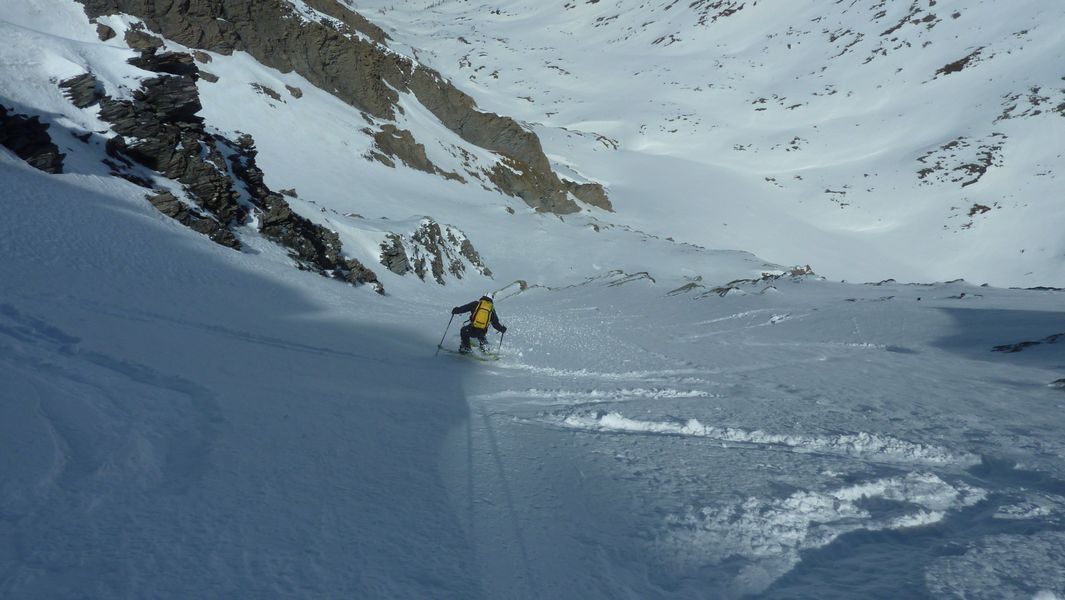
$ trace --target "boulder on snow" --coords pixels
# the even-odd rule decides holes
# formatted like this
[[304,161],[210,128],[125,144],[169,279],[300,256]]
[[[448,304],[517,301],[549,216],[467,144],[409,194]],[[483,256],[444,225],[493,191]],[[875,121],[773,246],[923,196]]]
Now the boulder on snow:
[[96,28],[97,34],[101,41],[108,41],[116,37],[117,35],[113,28],[103,24],[98,23]]

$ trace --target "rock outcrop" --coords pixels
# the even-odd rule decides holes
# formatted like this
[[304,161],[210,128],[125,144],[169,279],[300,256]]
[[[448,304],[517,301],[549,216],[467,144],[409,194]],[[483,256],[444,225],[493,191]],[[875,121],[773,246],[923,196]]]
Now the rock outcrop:
[[226,140],[218,140],[231,148],[230,163],[232,170],[259,211],[260,231],[269,239],[290,249],[299,263],[305,267],[346,281],[353,284],[368,284],[380,293],[384,293],[384,288],[375,274],[356,259],[343,257],[341,241],[336,233],[295,213],[281,194],[272,191],[264,182],[264,174],[255,161],[256,152],[252,136],[244,135],[235,144]]
[[381,246],[380,262],[394,273],[401,275],[413,272],[423,281],[430,277],[439,284],[445,285],[447,276],[461,279],[465,277],[468,266],[484,277],[491,277],[492,273],[465,234],[456,228],[448,225],[442,226],[433,219],[427,218],[421,220],[413,232],[403,235],[393,233],[388,235]]
[[[301,18],[285,0],[184,0],[180,2],[156,2],[152,0],[80,0],[90,17],[121,13],[141,18],[150,30],[187,47],[210,50],[226,54],[238,50],[245,51],[264,64],[285,72],[295,71],[320,88],[378,119],[395,120],[400,92],[408,92],[465,141],[497,153],[502,158],[488,177],[502,192],[519,197],[537,210],[565,214],[580,210],[547,159],[537,137],[510,118],[478,110],[474,100],[436,73],[386,48],[387,35],[361,15],[331,0],[309,0],[308,5],[327,16],[317,21]],[[585,193],[589,197],[606,194],[598,184],[584,184],[599,187],[599,194]]]
[[42,171],[53,174],[62,173],[64,156],[53,142],[47,131],[49,126],[41,122],[38,117],[16,114],[0,104],[0,144],[8,149],[32,166]]
[[393,233],[387,236],[385,241],[381,244],[381,251],[380,262],[392,272],[398,275],[404,275],[412,271],[412,267],[405,249],[403,237],[397,234]]
[[106,145],[116,174],[148,187],[152,184],[123,166],[140,165],[180,184],[195,209],[171,193],[160,191],[147,198],[158,210],[226,247],[240,249],[240,243],[231,228],[247,223],[252,212],[256,215],[262,236],[289,249],[291,255],[300,267],[356,284],[368,284],[382,294],[384,290],[374,273],[355,259],[344,257],[338,234],[295,213],[281,195],[265,185],[263,172],[256,166],[254,142],[249,135],[234,141],[208,132],[197,113],[202,109],[196,84],[199,72],[191,54],[162,52],[149,48],[129,63],[159,75],[142,81],[130,100],[117,100],[102,94],[98,81],[88,73],[60,83],[75,104],[85,105],[91,101],[100,103],[99,117],[110,124],[116,135]]
[[99,102],[104,96],[102,87],[94,76],[90,73],[86,73],[70,79],[60,82],[59,87],[64,90],[66,97],[78,108],[87,108]]
[[410,131],[399,129],[393,124],[384,124],[378,132],[374,133],[370,130],[364,130],[369,134],[373,135],[374,147],[370,152],[369,157],[391,167],[396,166],[393,159],[397,159],[410,168],[440,176],[445,179],[459,181],[465,183],[465,179],[457,173],[445,171],[436,165],[428,158],[424,145],[417,142]]
[[108,41],[116,37],[116,32],[110,27],[106,25],[102,24],[97,24],[97,34],[101,41]]
[[588,183],[584,184],[580,184],[567,180],[562,180],[566,190],[585,203],[607,211],[613,211],[612,205],[606,193],[601,185]]
[[207,236],[213,241],[221,245],[235,249],[239,249],[240,243],[232,232],[213,219],[198,214],[168,191],[147,196],[147,200],[160,212],[191,229]]

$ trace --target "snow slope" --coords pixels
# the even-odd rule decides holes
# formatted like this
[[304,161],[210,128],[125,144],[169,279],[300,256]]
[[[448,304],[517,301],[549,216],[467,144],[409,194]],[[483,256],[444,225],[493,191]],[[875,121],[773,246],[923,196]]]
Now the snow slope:
[[[1061,440],[1065,327],[1059,290],[1013,290],[954,283],[853,285],[799,275],[750,254],[670,241],[651,208],[625,211],[625,185],[614,186],[618,215],[593,210],[563,218],[539,214],[487,190],[365,160],[355,112],[296,77],[265,68],[240,55],[211,57],[218,83],[199,82],[207,124],[223,134],[253,133],[270,187],[299,190],[292,207],[339,232],[350,253],[373,265],[385,232],[414,227],[425,214],[466,231],[494,273],[435,285],[379,269],[388,297],[294,269],[286,253],[249,227],[239,229],[243,252],[220,247],[162,215],[144,201],[144,191],[100,166],[107,126],[65,100],[52,82],[92,68],[116,96],[130,91],[145,75],[124,62],[133,54],[120,41],[102,45],[75,3],[35,0],[10,7],[0,22],[3,103],[42,116],[67,158],[67,174],[48,177],[0,149],[0,450],[0,596],[13,598],[118,597],[636,598],[1065,597],[1065,445]],[[434,351],[453,307],[495,288],[506,333],[499,362],[485,364]],[[630,151],[633,180],[652,167],[679,189],[696,181],[673,156]],[[585,144],[561,153],[564,131],[543,127],[554,160],[584,170],[604,165]],[[779,241],[805,217],[789,210],[759,235],[742,239]],[[277,102],[249,84],[300,86],[305,95]],[[444,338],[448,348],[458,345],[456,319]],[[659,209],[661,225],[687,225]],[[73,135],[97,132],[88,145]]]
[[[79,175],[45,176],[3,156],[3,176],[12,191],[3,201],[0,313],[0,367],[4,384],[0,589],[5,597],[333,596],[494,598],[759,597],[1030,597],[1036,590],[1065,595],[1059,564],[1065,547],[1065,480],[1061,391],[1047,386],[1061,371],[1060,292],[995,290],[962,284],[861,286],[788,278],[740,284],[723,296],[693,286],[678,294],[644,277],[608,275],[565,289],[534,288],[499,301],[508,329],[501,362],[484,364],[432,352],[451,302],[476,293],[471,286],[444,297],[396,301],[289,268],[280,252],[263,242],[247,255],[221,248],[164,218],[109,179]],[[1026,342],[1018,352],[992,352],[992,347]]]
[[488,109],[518,117],[536,127],[554,161],[608,187],[619,221],[649,232],[711,247],[744,249],[781,264],[808,264],[829,277],[866,281],[893,277],[914,281],[965,279],[1002,285],[1057,285],[1065,274],[1059,224],[1064,220],[1060,176],[1065,115],[1063,4],[1054,0],[1024,0],[1005,9],[993,2],[859,0],[850,2],[621,0],[612,2],[518,0],[507,2],[353,0],[349,3],[383,26],[421,60],[455,79]]

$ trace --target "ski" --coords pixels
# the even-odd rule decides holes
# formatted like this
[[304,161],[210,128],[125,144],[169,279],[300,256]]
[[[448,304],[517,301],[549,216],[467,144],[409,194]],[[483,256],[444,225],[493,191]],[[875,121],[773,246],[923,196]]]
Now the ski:
[[490,352],[486,352],[477,350],[464,353],[441,346],[438,348],[450,354],[483,362],[490,362],[500,360],[500,355]]

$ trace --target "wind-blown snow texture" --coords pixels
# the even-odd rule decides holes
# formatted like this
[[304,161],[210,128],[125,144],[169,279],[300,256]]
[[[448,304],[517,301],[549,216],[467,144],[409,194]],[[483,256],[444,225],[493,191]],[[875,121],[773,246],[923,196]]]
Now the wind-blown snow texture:
[[[42,118],[66,159],[66,175],[45,175],[0,147],[0,596],[4,598],[137,597],[610,598],[1052,598],[1065,597],[1065,395],[1065,321],[1062,291],[981,287],[964,282],[849,284],[798,274],[744,252],[714,250],[664,239],[694,240],[701,211],[673,214],[636,204],[638,185],[694,190],[711,181],[736,191],[746,167],[704,163],[693,173],[665,134],[619,140],[622,149],[594,151],[547,119],[538,129],[555,161],[607,179],[630,169],[631,180],[611,180],[617,214],[541,215],[494,192],[362,159],[369,143],[357,112],[293,74],[279,74],[238,53],[202,65],[220,78],[199,83],[207,126],[223,134],[252,133],[270,187],[299,191],[291,206],[339,233],[351,254],[372,265],[388,232],[410,233],[426,215],[466,232],[493,273],[437,284],[379,269],[388,297],[294,269],[285,251],[247,226],[240,228],[241,253],[217,245],[162,215],[143,199],[145,190],[115,177],[100,163],[108,125],[69,103],[53,83],[91,69],[115,98],[129,93],[145,75],[124,61],[133,55],[118,38],[104,44],[74,2],[35,0],[7,7],[0,19],[0,102]],[[495,289],[506,333],[499,362],[480,363],[434,352],[452,307]],[[976,261],[926,265],[926,253],[955,250],[954,241],[886,242],[861,255],[849,232],[826,240],[825,263],[861,257],[869,273],[981,274]],[[440,11],[471,11],[454,26],[480,30],[485,18],[513,41],[539,26],[468,3],[437,2],[383,13],[368,11],[445,71],[444,47],[404,18],[444,23]],[[726,239],[716,226],[702,240],[709,247],[769,248],[785,264],[805,262],[801,244],[778,234],[827,235],[783,197],[750,209],[766,218],[764,230]],[[589,24],[586,32],[619,40],[592,48],[624,48],[652,31],[637,28],[636,5],[571,2],[572,10],[546,3],[540,17]],[[644,8],[693,35],[765,6],[714,2]],[[491,85],[482,69],[469,84],[488,108],[515,115],[505,72]],[[988,279],[1028,264],[1038,283],[1053,284],[1060,271],[1049,255],[1029,263],[988,261]],[[1016,210],[1016,231],[1049,244],[1053,215]],[[995,247],[1007,236],[987,229],[1006,210],[951,237]],[[406,115],[421,138],[458,143],[411,104]],[[587,99],[550,109],[607,113],[623,103],[591,107],[595,88],[574,83]],[[300,87],[303,96],[272,100],[248,84]],[[482,60],[536,60],[546,42],[519,55],[494,50]],[[574,41],[558,66],[577,74],[583,63]],[[919,202],[902,193],[893,209],[908,214]],[[1010,134],[1033,153],[1042,139]],[[1035,186],[1002,171],[1000,185]],[[850,171],[820,166],[803,179]],[[940,1],[941,28],[957,21]],[[445,336],[446,347],[458,345],[456,321]],[[789,10],[814,11],[813,3],[788,3]],[[915,213],[906,227],[931,226]],[[580,21],[617,12],[626,19]],[[673,67],[697,67],[681,53]]]

